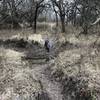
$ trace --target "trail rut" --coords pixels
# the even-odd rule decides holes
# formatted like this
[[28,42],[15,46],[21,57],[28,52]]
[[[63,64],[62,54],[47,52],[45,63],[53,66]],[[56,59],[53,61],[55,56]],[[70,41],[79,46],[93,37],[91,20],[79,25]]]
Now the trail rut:
[[[49,67],[48,64],[43,64],[45,65],[40,66],[42,65],[38,65],[38,67],[35,67],[33,71],[33,72],[36,76],[41,82],[43,86],[43,87],[47,92],[49,96],[51,99],[52,100],[62,100],[61,88],[60,84],[56,82],[51,80],[49,77],[50,76],[46,74],[47,72],[45,72],[45,68],[46,69]],[[48,73],[48,74],[49,74],[50,73]]]

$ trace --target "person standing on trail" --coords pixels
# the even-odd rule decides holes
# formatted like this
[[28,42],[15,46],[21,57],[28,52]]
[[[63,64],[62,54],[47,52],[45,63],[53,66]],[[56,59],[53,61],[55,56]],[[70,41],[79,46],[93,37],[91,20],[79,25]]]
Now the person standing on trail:
[[49,39],[45,40],[45,44],[44,45],[47,52],[50,52],[50,48],[51,48],[49,40],[47,40]]
[[48,54],[47,53],[48,56],[46,60],[47,61],[51,59],[52,57],[51,58],[51,53],[52,49],[51,51],[52,47],[52,41],[51,43],[49,39],[46,39],[44,45],[45,48]]

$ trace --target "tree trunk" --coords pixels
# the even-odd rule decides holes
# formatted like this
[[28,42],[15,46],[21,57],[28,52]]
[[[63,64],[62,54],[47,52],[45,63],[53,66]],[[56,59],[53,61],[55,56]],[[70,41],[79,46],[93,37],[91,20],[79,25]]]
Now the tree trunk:
[[37,27],[37,23],[36,19],[37,21],[36,17],[34,20],[34,24],[33,29],[34,29],[34,33],[36,33]]
[[33,22],[30,22],[30,27],[33,27]]
[[83,34],[88,34],[88,25],[85,25],[83,28]]
[[61,21],[62,33],[65,33],[65,16],[61,16]]
[[33,24],[34,33],[36,33],[37,29],[37,9],[36,9],[34,17],[34,26]]
[[16,24],[17,24],[19,23],[15,20],[15,16],[17,19],[16,13],[17,15],[16,10],[15,4],[16,5],[14,0],[11,0],[11,14],[12,26],[11,28],[14,29],[12,28],[16,28]]
[[57,13],[55,13],[56,17],[56,27],[58,27],[58,17]]
[[6,12],[7,10],[7,5],[6,0],[3,0],[2,4],[3,6],[3,12]]

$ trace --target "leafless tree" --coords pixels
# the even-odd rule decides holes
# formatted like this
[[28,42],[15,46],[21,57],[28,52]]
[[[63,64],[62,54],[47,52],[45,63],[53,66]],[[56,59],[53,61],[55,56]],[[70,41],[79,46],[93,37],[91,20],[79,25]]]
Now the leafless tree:
[[55,6],[53,2],[52,1],[53,9],[54,13],[55,11],[56,23],[56,27],[58,27],[58,11],[57,11]]
[[100,5],[99,0],[74,0],[74,5],[76,6],[74,6],[76,13],[76,15],[73,17],[76,18],[75,16],[77,16],[77,15],[77,11],[80,16],[81,21],[80,19],[81,24],[80,24],[83,29],[83,33],[87,34],[88,33],[88,29],[91,27],[91,23],[94,22],[94,19],[95,21],[100,13],[99,9],[100,11]]
[[48,4],[44,1],[46,0],[30,0],[31,5],[31,9],[30,12],[33,18],[32,19],[30,22],[31,22],[31,26],[33,24],[34,33],[36,33],[37,25],[37,21],[38,17],[43,11],[47,6]]
[[57,10],[60,18],[62,28],[62,32],[65,32],[65,20],[66,12],[68,4],[68,1],[66,0],[51,0],[53,5],[57,7],[55,8],[59,10]]
[[1,14],[2,17],[0,21],[1,25],[3,23],[10,23],[12,27],[12,28],[16,27],[17,24],[18,26],[18,17],[19,19],[18,12],[18,7],[22,2],[22,0],[2,0],[1,4],[2,8],[0,9],[2,9],[0,14]]

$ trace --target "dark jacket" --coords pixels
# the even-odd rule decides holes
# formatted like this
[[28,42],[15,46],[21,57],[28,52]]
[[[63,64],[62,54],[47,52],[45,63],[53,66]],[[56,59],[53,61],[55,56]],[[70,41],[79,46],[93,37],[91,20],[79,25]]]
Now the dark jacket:
[[49,40],[45,40],[45,44],[44,45],[47,52],[50,52],[50,47]]

